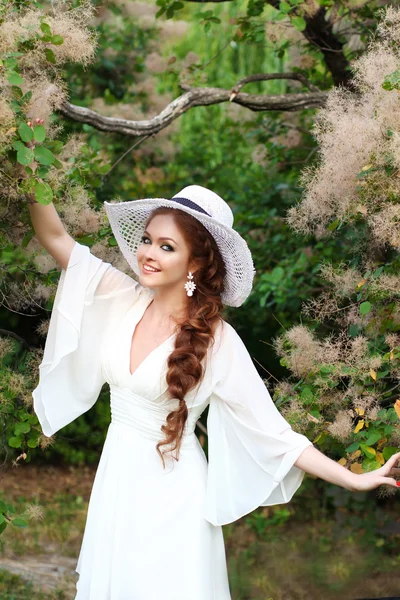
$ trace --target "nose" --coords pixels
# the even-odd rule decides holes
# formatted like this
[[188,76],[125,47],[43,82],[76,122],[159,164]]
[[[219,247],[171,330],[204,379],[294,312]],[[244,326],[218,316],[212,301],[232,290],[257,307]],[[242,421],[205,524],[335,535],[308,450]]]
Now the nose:
[[150,264],[155,261],[154,255],[155,253],[154,247],[148,244],[147,247],[145,255],[145,262],[147,262]]

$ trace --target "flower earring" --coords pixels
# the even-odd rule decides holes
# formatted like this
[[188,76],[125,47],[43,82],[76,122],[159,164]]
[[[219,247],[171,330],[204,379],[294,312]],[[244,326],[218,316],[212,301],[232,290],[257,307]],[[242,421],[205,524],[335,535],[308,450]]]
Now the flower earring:
[[191,272],[189,270],[189,274],[187,276],[188,280],[185,284],[184,287],[187,291],[187,296],[193,296],[193,292],[196,288],[196,284],[191,280],[193,280],[193,276]]

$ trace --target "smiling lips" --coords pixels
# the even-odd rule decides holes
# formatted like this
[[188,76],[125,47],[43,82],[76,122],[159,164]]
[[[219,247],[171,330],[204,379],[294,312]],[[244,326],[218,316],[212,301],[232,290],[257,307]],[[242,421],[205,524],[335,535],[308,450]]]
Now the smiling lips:
[[143,265],[142,268],[143,272],[146,273],[152,273],[159,272],[159,270],[153,268],[148,265]]

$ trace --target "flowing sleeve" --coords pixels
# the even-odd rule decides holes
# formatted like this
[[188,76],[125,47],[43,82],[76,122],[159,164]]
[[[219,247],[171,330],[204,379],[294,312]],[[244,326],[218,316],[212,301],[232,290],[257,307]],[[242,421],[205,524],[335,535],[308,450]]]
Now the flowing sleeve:
[[305,472],[293,465],[301,454],[312,443],[307,437],[294,431],[277,409],[244,344],[237,332],[228,323],[223,322],[222,332],[212,359],[212,385],[207,422],[208,438],[208,467],[205,518],[214,525],[224,525],[240,518],[260,506],[266,506],[288,502],[302,483]]
[[105,382],[102,372],[100,354],[103,337],[112,325],[114,320],[130,307],[140,292],[140,284],[108,263],[92,255],[88,247],[76,242],[72,250],[66,270],[62,268],[52,311],[42,361],[39,367],[39,383],[32,393],[33,399],[33,406],[45,435],[50,436],[88,410],[94,405]]

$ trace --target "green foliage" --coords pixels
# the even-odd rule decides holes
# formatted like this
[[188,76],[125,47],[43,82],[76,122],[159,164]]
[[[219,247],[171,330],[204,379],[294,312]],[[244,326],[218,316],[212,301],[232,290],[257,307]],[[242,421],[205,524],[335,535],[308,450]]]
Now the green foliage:
[[173,17],[175,13],[184,8],[184,3],[180,1],[176,0],[157,0],[156,3],[161,8],[157,11],[156,16],[157,18],[165,14],[166,18],[169,19]]
[[390,91],[395,90],[393,89],[399,90],[400,88],[400,71],[398,68],[397,70],[390,74],[386,76],[383,84],[382,85],[383,89]]
[[250,516],[245,519],[246,524],[256,533],[258,538],[262,540],[270,540],[279,535],[283,525],[285,525],[291,516],[291,512],[286,506],[280,507],[281,506],[270,509],[264,509],[261,511],[254,511]]
[[29,524],[21,517],[16,515],[16,510],[14,506],[0,499],[0,535],[4,532],[8,525],[9,526],[20,528],[25,528]]

